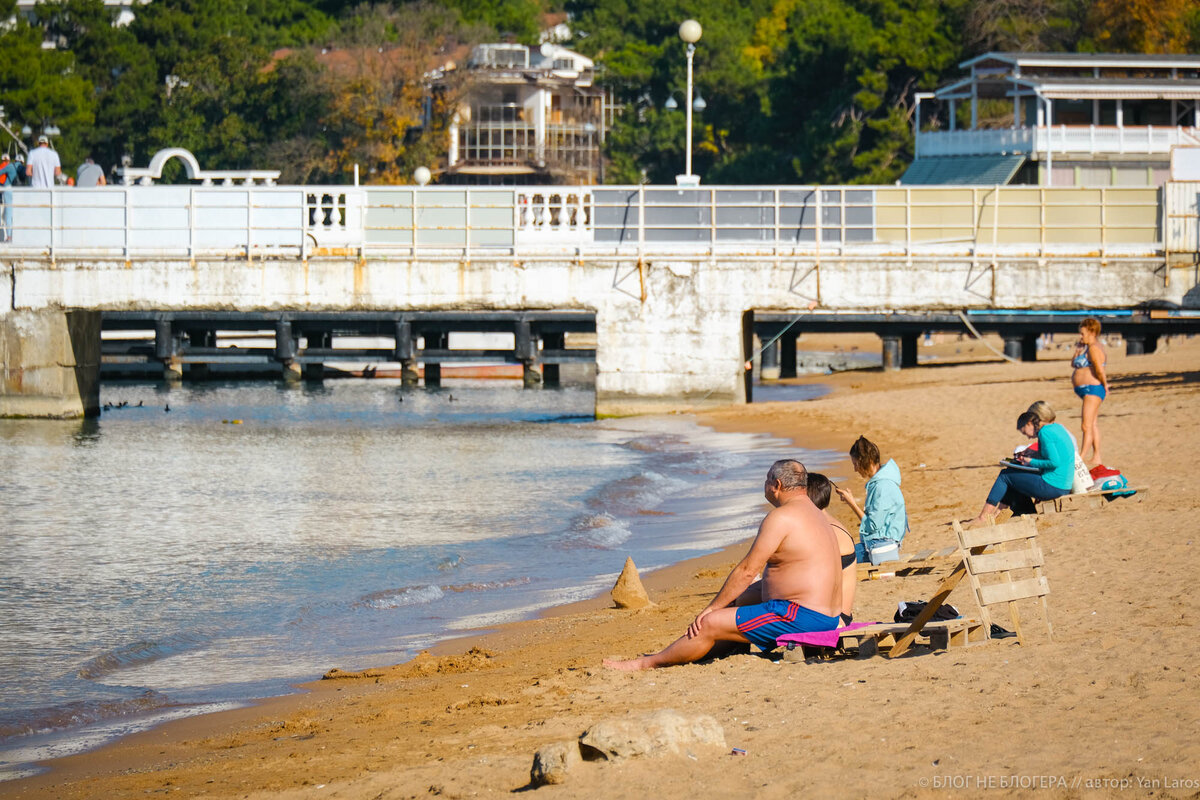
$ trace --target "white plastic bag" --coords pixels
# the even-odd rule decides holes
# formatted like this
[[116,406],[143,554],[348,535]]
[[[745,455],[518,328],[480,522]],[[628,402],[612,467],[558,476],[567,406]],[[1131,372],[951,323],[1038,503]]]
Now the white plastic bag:
[[1074,459],[1074,469],[1072,489],[1072,493],[1076,493],[1087,492],[1093,487],[1094,483],[1089,471],[1082,459],[1076,451]]

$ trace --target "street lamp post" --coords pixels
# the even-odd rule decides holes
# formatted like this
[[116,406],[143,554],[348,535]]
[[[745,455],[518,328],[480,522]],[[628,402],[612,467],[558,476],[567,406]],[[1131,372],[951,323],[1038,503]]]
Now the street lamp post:
[[693,60],[695,49],[695,43],[702,37],[702,29],[700,23],[693,19],[689,19],[680,24],[679,31],[679,36],[687,45],[686,55],[687,63],[686,148],[685,174],[676,176],[677,185],[695,185],[699,184],[699,179],[692,171],[692,126],[693,104]]

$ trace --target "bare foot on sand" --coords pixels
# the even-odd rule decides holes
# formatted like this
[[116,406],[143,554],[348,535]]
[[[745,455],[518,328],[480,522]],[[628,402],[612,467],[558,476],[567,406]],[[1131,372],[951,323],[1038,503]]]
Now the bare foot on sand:
[[605,659],[601,662],[605,668],[622,671],[637,671],[650,668],[650,665],[644,663],[646,659],[644,657],[626,660]]

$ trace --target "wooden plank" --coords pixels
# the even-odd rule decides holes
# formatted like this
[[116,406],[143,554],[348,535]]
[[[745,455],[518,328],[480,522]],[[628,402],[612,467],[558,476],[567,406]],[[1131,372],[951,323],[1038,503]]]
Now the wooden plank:
[[1036,523],[1030,516],[1024,516],[1017,520],[997,525],[966,529],[962,529],[959,536],[961,545],[966,549],[987,545],[992,545],[1015,540],[1035,537],[1037,533]]
[[904,653],[911,645],[924,626],[944,603],[949,595],[966,574],[965,560],[961,560],[951,573],[944,580],[926,606],[888,653],[888,658],[895,658]]
[[1004,583],[980,586],[979,593],[979,602],[983,605],[991,605],[1025,598],[1038,597],[1049,593],[1048,584],[1044,576],[1014,582],[1010,584]]
[[1026,568],[1041,567],[1045,563],[1039,550],[1027,549],[1021,550],[981,554],[977,556],[972,556],[970,562],[971,571],[977,575]]

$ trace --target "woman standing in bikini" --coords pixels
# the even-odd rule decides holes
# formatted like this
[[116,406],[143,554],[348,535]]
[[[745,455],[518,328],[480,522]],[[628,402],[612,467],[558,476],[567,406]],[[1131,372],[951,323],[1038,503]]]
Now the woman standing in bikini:
[[[1101,326],[1097,319],[1089,317],[1081,322],[1079,328],[1080,337],[1072,363],[1072,380],[1075,393],[1082,399],[1082,440],[1079,453],[1085,462],[1093,466],[1101,465],[1100,434],[1098,428],[1098,418],[1101,402],[1106,398],[1109,388],[1106,370],[1106,353],[1099,341]],[[1092,453],[1091,460],[1087,455],[1090,446]]]

